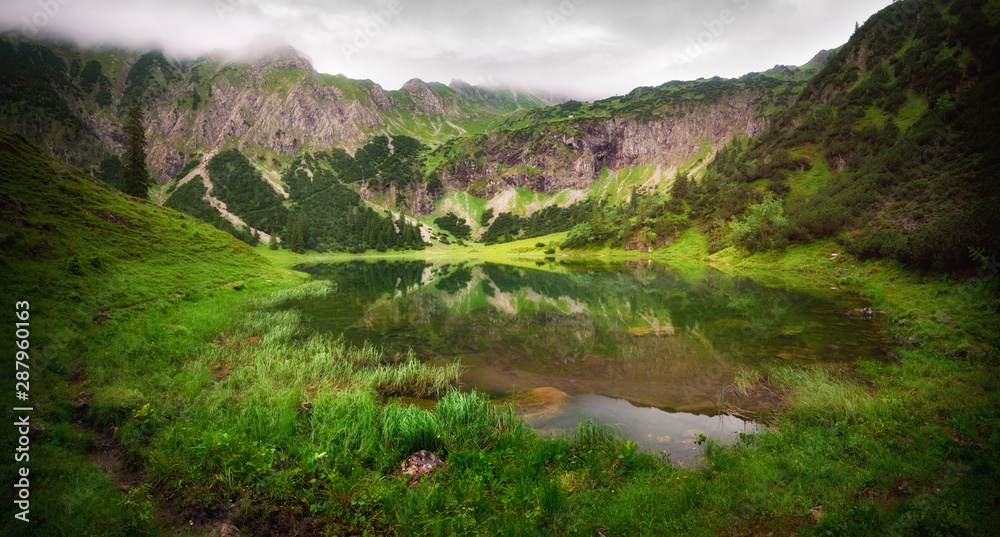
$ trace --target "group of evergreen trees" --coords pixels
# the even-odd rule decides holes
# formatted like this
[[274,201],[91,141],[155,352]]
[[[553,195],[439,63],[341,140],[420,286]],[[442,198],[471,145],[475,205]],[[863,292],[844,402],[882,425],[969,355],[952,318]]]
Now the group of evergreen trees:
[[[388,137],[378,135],[353,157],[341,149],[305,155],[292,163],[282,178],[289,187],[290,199],[287,203],[263,178],[261,173],[237,148],[220,152],[209,161],[206,168],[213,185],[213,195],[226,204],[229,211],[240,216],[249,225],[239,230],[204,199],[207,190],[199,177],[176,189],[164,205],[197,217],[253,245],[260,240],[251,226],[272,235],[271,248],[278,247],[272,236],[280,234],[285,245],[297,253],[306,249],[360,252],[370,249],[422,249],[426,246],[419,227],[408,223],[401,212],[397,220],[389,214],[381,215],[365,205],[349,184],[363,180],[376,187],[401,186],[423,179],[423,167],[420,157],[425,147],[417,140],[403,136],[393,138],[391,146]],[[110,155],[102,162],[102,178],[134,196],[145,198],[152,183],[145,162],[145,130],[140,87],[130,101],[125,126],[127,141],[122,161]],[[113,177],[120,169],[120,182]]]
[[[360,172],[360,179],[354,176],[344,177],[344,182],[353,182],[359,179],[367,181],[370,187],[384,188],[390,185],[400,187],[424,180],[424,166],[422,160],[422,154],[426,147],[416,139],[406,136],[394,136],[391,141],[385,135],[378,135],[357,151],[354,157],[355,163]],[[339,160],[350,168],[350,163],[344,162],[342,155]]]
[[[289,199],[285,200],[264,180],[261,174],[238,149],[230,149],[219,153],[210,160],[206,168],[214,186],[213,195],[227,204],[227,208],[254,228],[282,238],[282,244],[296,252],[303,252],[307,249],[318,251],[343,251],[357,253],[372,249],[380,251],[393,250],[422,249],[426,247],[419,226],[411,224],[401,215],[396,219],[390,214],[381,214],[368,207],[348,183],[361,180],[363,167],[341,148],[314,154],[307,153],[293,161],[283,175],[283,180],[288,187]],[[237,229],[204,199],[206,188],[197,177],[172,193],[166,205],[208,222],[251,244],[256,244],[260,238],[249,229]],[[415,145],[393,141],[412,157]],[[380,141],[375,141],[367,153],[379,155]],[[381,162],[392,162],[382,154]],[[269,247],[275,248],[279,245],[273,240]]]
[[467,223],[465,219],[458,217],[450,211],[446,215],[439,217],[434,220],[435,224],[441,229],[450,233],[457,239],[469,239],[471,235],[471,228]]
[[[360,196],[348,184],[361,178],[362,165],[341,149],[336,149],[331,151],[304,155],[292,162],[283,175],[283,179],[288,186],[292,208],[283,236],[285,244],[296,252],[308,249],[319,251],[345,251],[357,253],[370,249],[381,251],[390,250],[421,249],[425,247],[419,227],[408,223],[402,215],[394,219],[390,214],[381,214],[366,206]],[[374,143],[374,147],[381,147],[381,143]]]
[[202,181],[202,176],[196,176],[189,181],[175,190],[163,205],[192,216],[208,223],[221,230],[229,233],[252,246],[259,242],[259,235],[247,226],[238,229],[204,198],[207,190]]
[[237,215],[250,226],[270,234],[280,233],[285,226],[288,213],[282,196],[276,193],[272,186],[264,180],[260,171],[236,148],[217,153],[208,163],[206,168],[213,185],[213,196],[226,204],[229,212]]
[[[550,206],[534,213],[526,218],[510,213],[501,213],[495,217],[487,230],[482,234],[481,241],[487,244],[503,243],[518,239],[527,239],[570,230],[575,226],[584,222],[593,214],[595,203],[589,199],[566,207]],[[488,222],[490,219],[484,218],[481,222]],[[488,214],[492,219],[492,209]]]

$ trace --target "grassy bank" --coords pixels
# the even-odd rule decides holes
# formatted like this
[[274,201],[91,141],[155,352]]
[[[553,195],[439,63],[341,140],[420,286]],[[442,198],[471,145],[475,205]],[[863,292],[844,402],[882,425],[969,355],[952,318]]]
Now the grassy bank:
[[[385,499],[382,508],[391,524],[413,533],[555,531],[586,534],[604,530],[611,534],[683,532],[689,534],[748,533],[858,535],[883,534],[987,534],[998,521],[991,506],[999,499],[991,484],[996,476],[1000,438],[995,427],[1000,401],[997,397],[997,279],[990,266],[960,282],[955,276],[925,275],[889,261],[853,261],[831,240],[743,258],[730,248],[709,256],[703,238],[693,229],[672,246],[644,256],[692,266],[708,263],[716,269],[750,276],[759,281],[829,293],[857,293],[869,299],[878,315],[888,316],[896,347],[888,360],[863,360],[847,370],[803,369],[774,364],[741,376],[736,389],[743,394],[763,390],[784,394],[767,431],[744,437],[736,445],[710,445],[705,463],[697,469],[679,470],[632,451],[630,445],[604,431],[599,449],[586,446],[587,433],[566,441],[527,440],[512,451],[481,445],[474,456],[484,462],[469,468],[465,451],[450,445],[444,450],[452,464],[430,486]],[[492,255],[534,257],[535,245],[510,243],[489,249]],[[623,260],[640,254],[596,251],[560,251],[561,256]],[[512,503],[511,497],[526,499],[534,494],[537,504]],[[595,458],[580,459],[581,449]]]
[[[82,455],[61,472],[86,468],[102,479],[82,454],[94,451],[94,435],[113,433],[117,445],[148,489],[118,495],[117,511],[87,503],[105,518],[154,534],[170,530],[186,516],[204,535],[229,522],[252,534],[470,533],[511,534],[546,532],[626,534],[680,532],[687,534],[748,533],[858,535],[913,532],[987,534],[996,520],[989,506],[998,499],[991,486],[997,467],[995,344],[996,317],[984,314],[997,306],[979,280],[924,279],[893,264],[830,262],[830,243],[744,259],[724,250],[710,259],[721,269],[798,281],[865,294],[892,316],[894,336],[903,342],[889,362],[864,361],[848,372],[771,366],[745,378],[743,390],[763,386],[786,393],[783,411],[767,431],[743,437],[734,445],[710,445],[704,465],[686,470],[662,462],[600,426],[585,425],[573,439],[543,440],[501,408],[480,397],[450,390],[457,371],[425,368],[406,356],[386,356],[373,349],[346,349],[339,342],[301,336],[299,316],[280,307],[296,295],[331,292],[291,274],[279,282],[257,282],[194,302],[180,301],[146,309],[143,315],[104,324],[80,350],[93,398],[84,412],[65,401],[60,407],[87,423],[81,440],[74,440],[78,425],[58,425],[41,442]],[[440,453],[449,464],[430,482],[412,489],[395,475],[403,458],[421,448]],[[428,393],[442,398],[432,411],[404,405],[385,396]],[[158,506],[160,515],[142,523],[142,505]],[[68,386],[62,397],[72,402],[77,388]],[[90,521],[53,517],[76,526]],[[162,326],[175,327],[167,338]]]

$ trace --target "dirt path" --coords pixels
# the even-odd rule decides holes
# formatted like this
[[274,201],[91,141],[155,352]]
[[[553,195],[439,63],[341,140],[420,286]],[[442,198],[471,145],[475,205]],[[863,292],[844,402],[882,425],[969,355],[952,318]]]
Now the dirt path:
[[[274,190],[286,199],[290,198],[289,195],[284,189],[280,183],[280,175],[277,171],[265,170],[261,169],[263,178],[271,185]],[[310,171],[310,178],[312,178]]]
[[[239,501],[220,505],[214,517],[210,517],[204,512],[189,508],[183,509],[176,505],[174,499],[166,496],[150,497],[155,506],[155,517],[161,523],[170,528],[169,535],[213,535],[229,537],[239,537],[241,533],[235,524],[238,515]],[[107,474],[123,494],[143,486],[144,472],[127,458],[117,445],[112,436],[96,430],[95,450],[89,457]],[[137,500],[142,501],[144,495],[138,495]]]
[[[200,175],[203,184],[206,188],[206,193],[203,197],[211,206],[215,208],[229,221],[238,228],[242,228],[248,225],[240,217],[228,211],[226,204],[212,195],[213,187],[207,172],[207,164],[218,151],[213,150],[203,156],[202,163],[190,172],[177,183],[178,188]],[[289,195],[271,176],[277,176],[277,172],[261,170],[264,178],[276,191],[287,199]],[[261,241],[266,243],[270,242],[271,236],[260,230],[252,230],[257,233]],[[161,206],[163,202],[161,198],[160,202]]]
[[[211,206],[215,208],[229,221],[238,228],[242,228],[248,225],[239,217],[228,211],[227,205],[223,202],[212,196],[213,186],[207,175],[202,175],[202,182],[206,189],[206,194],[202,197],[209,202]],[[261,242],[269,243],[271,239],[270,235],[260,230],[251,229],[260,237]]]

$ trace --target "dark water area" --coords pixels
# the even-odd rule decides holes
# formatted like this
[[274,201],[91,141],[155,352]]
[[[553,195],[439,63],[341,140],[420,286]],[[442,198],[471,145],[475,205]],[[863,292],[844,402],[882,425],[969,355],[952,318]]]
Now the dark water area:
[[485,261],[438,263],[411,261],[357,261],[296,267],[319,279],[332,280],[338,291],[326,299],[288,304],[302,312],[309,327],[318,332],[343,336],[347,342],[361,347],[366,341],[392,352],[414,352],[418,359],[433,365],[461,361],[465,387],[517,402],[526,420],[543,434],[563,434],[573,431],[582,420],[593,419],[620,428],[626,437],[655,452],[666,451],[677,462],[690,462],[700,451],[694,440],[701,434],[725,440],[757,427],[719,411],[720,396],[740,367],[751,368],[772,360],[812,367],[837,367],[860,358],[883,359],[890,345],[879,322],[845,315],[847,311],[866,305],[860,298],[835,293],[794,291],[714,271],[686,275],[652,262],[609,265],[547,262],[538,268]]

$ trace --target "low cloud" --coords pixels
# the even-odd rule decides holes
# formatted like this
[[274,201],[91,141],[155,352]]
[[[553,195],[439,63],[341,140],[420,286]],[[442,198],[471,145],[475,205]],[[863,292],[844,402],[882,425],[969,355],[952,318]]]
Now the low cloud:
[[562,92],[581,98],[596,98],[625,93],[640,85],[657,85],[670,80],[717,76],[732,77],[782,64],[805,64],[817,51],[843,45],[859,23],[891,2],[887,0],[686,0],[682,1],[542,0],[489,0],[478,2],[402,0],[366,0],[331,3],[321,0],[183,0],[177,1],[127,0],[5,0],[0,27],[68,39],[85,46],[108,45],[161,49],[177,57],[196,57],[220,48],[237,49],[266,36],[283,40],[310,57],[319,71],[372,79],[391,90],[413,77],[447,82],[456,77],[474,83],[492,82]]

